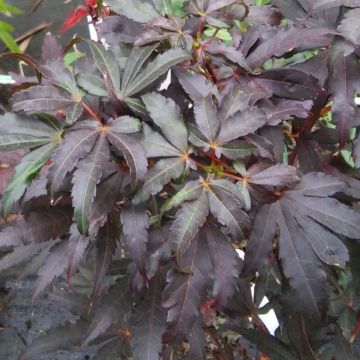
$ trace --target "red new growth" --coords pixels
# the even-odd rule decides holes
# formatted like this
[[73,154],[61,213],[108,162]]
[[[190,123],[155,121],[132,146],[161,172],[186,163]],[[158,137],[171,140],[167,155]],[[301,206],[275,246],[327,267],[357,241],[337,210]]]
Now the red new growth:
[[62,32],[64,32],[68,30],[80,22],[89,14],[92,9],[96,7],[98,1],[94,0],[85,0],[85,5],[81,5],[76,8],[73,12],[71,12],[63,24],[60,30]]

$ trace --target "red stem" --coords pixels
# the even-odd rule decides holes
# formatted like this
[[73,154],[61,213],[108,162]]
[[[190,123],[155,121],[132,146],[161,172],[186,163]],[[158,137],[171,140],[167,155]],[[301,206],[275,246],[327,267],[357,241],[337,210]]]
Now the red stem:
[[200,18],[199,22],[196,36],[198,40],[200,40],[202,31],[203,31],[204,26],[204,22],[202,18]]
[[98,115],[83,101],[80,102],[80,103],[84,110],[95,120],[100,122],[101,121]]

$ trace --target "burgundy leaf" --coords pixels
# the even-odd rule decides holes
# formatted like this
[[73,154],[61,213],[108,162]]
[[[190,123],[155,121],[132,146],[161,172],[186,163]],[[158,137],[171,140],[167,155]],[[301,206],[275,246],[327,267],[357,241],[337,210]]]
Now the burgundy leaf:
[[137,307],[129,322],[131,322],[134,336],[132,343],[134,357],[138,359],[154,360],[158,359],[160,354],[162,351],[162,336],[164,332],[166,323],[166,311],[162,306],[162,292],[163,288],[161,279],[153,279],[150,284],[145,296]]
[[182,268],[188,269],[190,275],[186,275],[174,270],[170,270],[167,275],[167,285],[164,294],[164,299],[163,306],[168,309],[167,323],[168,322],[166,331],[163,337],[165,343],[173,342],[180,343],[187,338],[198,317],[201,316],[199,307],[206,297],[206,291],[212,276],[212,266],[208,250],[207,244],[204,238],[204,233],[193,241],[187,251],[180,258]]
[[211,225],[207,225],[205,230],[206,238],[214,271],[214,277],[213,296],[218,307],[225,306],[229,298],[233,295],[237,281],[238,281],[240,270],[240,263],[239,258],[234,248],[232,247],[230,242],[219,229]]
[[148,234],[149,222],[149,217],[145,210],[142,206],[136,206],[132,205],[122,210],[121,215],[121,222],[123,226],[123,230],[125,237],[126,242],[132,258],[138,267],[140,272],[144,273],[145,268],[145,264],[147,253]]

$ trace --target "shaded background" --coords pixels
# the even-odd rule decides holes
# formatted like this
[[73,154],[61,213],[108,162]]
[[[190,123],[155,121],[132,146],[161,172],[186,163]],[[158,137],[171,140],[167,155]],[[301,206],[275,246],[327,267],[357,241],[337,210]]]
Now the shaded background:
[[[28,54],[39,59],[43,39],[46,33],[50,32],[54,35],[59,36],[61,43],[66,45],[71,39],[75,33],[86,38],[90,36],[86,25],[86,21],[83,21],[72,29],[64,34],[60,34],[59,31],[64,21],[69,13],[76,8],[76,6],[83,3],[83,0],[73,0],[65,5],[63,0],[43,0],[36,10],[32,13],[32,8],[35,1],[31,0],[6,0],[9,4],[14,5],[22,9],[25,13],[11,17],[7,17],[0,14],[0,20],[10,23],[16,30],[13,34],[14,38],[18,37],[41,23],[48,22],[53,23],[49,27],[34,35],[26,52]],[[0,72],[5,73],[10,70],[16,69],[16,62],[8,59],[0,59]],[[0,48],[0,52],[5,51],[5,46],[1,43]]]

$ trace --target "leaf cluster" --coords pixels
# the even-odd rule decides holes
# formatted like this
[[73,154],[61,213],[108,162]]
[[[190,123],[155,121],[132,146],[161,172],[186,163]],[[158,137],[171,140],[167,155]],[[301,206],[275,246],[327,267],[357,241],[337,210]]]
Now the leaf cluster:
[[[6,178],[1,204],[4,223],[0,233],[0,248],[8,252],[0,261],[0,271],[23,263],[21,278],[35,270],[39,273],[33,289],[33,300],[54,286],[55,279],[64,278],[70,291],[51,291],[51,295],[75,314],[77,320],[36,339],[19,358],[23,360],[36,359],[45,352],[95,344],[99,350],[93,359],[258,359],[268,355],[272,360],[356,359],[359,355],[356,345],[360,331],[359,311],[360,197],[360,151],[358,97],[360,92],[359,35],[360,1],[323,0],[249,1],[221,0],[133,0],[107,0],[97,32],[106,43],[87,41],[89,56],[65,65],[64,58],[67,52],[52,36],[46,37],[40,61],[16,54],[36,71],[37,78],[19,78],[11,100],[13,112],[0,115],[0,151],[21,159]],[[276,313],[280,326],[272,336],[260,317],[271,309]]]

